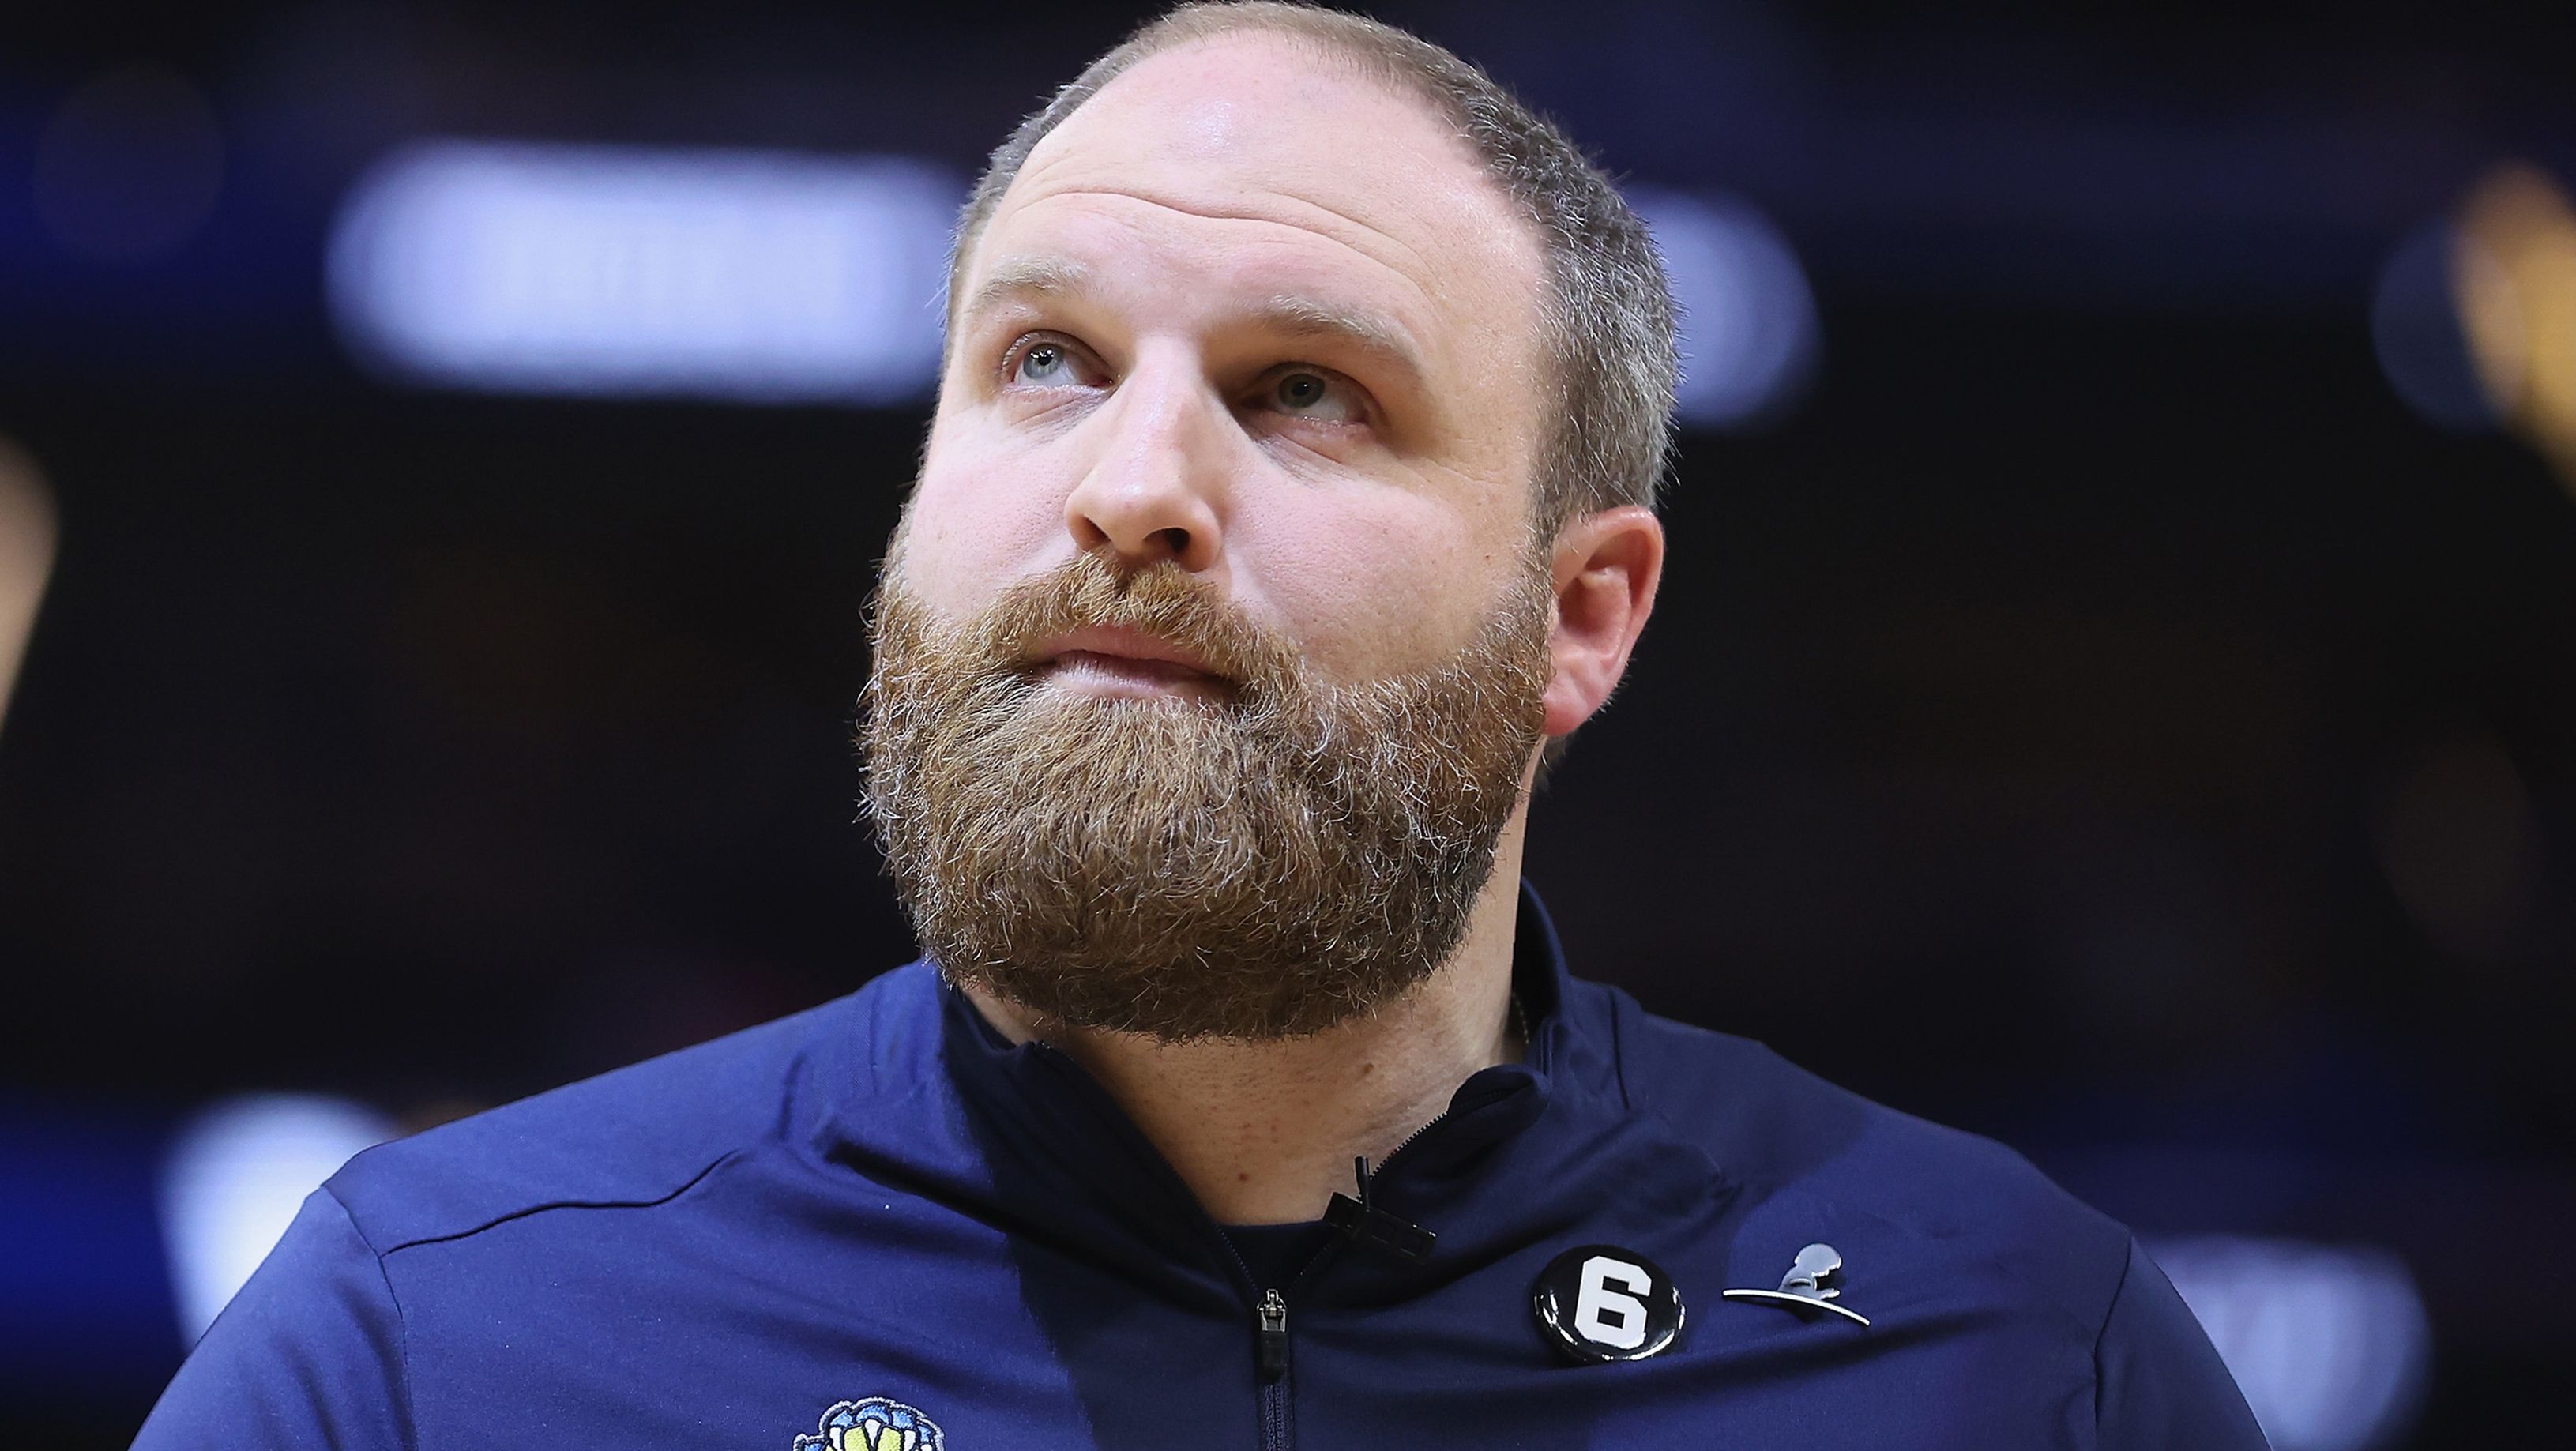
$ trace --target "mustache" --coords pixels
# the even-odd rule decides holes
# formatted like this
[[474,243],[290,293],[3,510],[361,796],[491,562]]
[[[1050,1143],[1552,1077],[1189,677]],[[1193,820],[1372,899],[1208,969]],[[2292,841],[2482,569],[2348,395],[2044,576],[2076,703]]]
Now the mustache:
[[1245,697],[1276,699],[1293,694],[1304,681],[1303,657],[1284,638],[1231,605],[1211,583],[1167,559],[1129,570],[1097,551],[1080,554],[1059,567],[1011,586],[971,625],[973,647],[991,669],[1026,675],[1037,669],[1047,642],[1079,629],[1122,628],[1152,635],[1193,655],[1212,673]]

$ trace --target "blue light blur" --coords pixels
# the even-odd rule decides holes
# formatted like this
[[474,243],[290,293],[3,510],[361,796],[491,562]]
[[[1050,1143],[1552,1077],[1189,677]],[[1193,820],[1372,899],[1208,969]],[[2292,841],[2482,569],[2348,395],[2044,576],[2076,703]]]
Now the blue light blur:
[[481,391],[706,398],[745,402],[898,402],[924,394],[936,378],[947,233],[964,187],[937,167],[896,157],[831,158],[767,152],[433,141],[402,148],[366,173],[343,202],[328,247],[330,308],[344,343],[363,363],[402,381]]
[[2369,318],[2376,357],[2390,386],[2416,415],[2444,429],[2486,430],[2498,424],[2496,408],[2480,379],[2459,307],[2458,269],[2486,261],[2467,250],[2457,228],[2446,218],[2419,225],[2393,249],[2375,284]]
[[2392,1444],[2413,1426],[2430,1366],[2430,1328],[2423,1300],[2405,1263],[2383,1249],[2234,1236],[2209,1236],[2159,1242],[2150,1251],[2196,1315],[2235,1377],[2275,1451],[2367,1451]]
[[1811,379],[1819,356],[1820,330],[1807,276],[1786,239],[1755,206],[1733,197],[1636,188],[1628,196],[1648,223],[1666,262],[1679,312],[1682,375],[1677,407],[1684,424],[1722,430],[1752,429],[1775,421],[1793,407]]
[[257,1094],[217,1102],[184,1125],[167,1152],[160,1184],[160,1215],[182,1341],[193,1344],[276,1244],[306,1197],[355,1153],[394,1136],[393,1125],[353,1102],[319,1095]]

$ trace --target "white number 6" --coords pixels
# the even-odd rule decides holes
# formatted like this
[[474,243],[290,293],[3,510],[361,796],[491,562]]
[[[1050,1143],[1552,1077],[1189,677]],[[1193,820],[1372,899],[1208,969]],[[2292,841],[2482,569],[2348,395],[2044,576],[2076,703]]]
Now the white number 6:
[[[1598,1254],[1587,1259],[1582,1266],[1573,1325],[1578,1334],[1589,1341],[1625,1351],[1641,1347],[1647,1338],[1648,1316],[1646,1305],[1636,1296],[1652,1291],[1653,1279],[1641,1266]],[[1624,1288],[1611,1289],[1612,1283]]]

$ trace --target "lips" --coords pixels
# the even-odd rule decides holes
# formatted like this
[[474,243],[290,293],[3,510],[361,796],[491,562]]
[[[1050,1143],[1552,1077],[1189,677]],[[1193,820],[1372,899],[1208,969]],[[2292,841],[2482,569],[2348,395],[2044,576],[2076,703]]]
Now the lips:
[[1037,677],[1091,694],[1110,696],[1213,695],[1225,692],[1231,683],[1195,654],[1159,637],[1124,627],[1085,627],[1049,640],[1034,653]]

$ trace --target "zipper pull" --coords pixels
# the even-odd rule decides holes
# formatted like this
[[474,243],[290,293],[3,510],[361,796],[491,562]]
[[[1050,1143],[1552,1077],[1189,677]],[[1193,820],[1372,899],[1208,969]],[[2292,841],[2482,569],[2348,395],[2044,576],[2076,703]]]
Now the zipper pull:
[[1285,1377],[1289,1367],[1289,1343],[1286,1305],[1280,1292],[1275,1288],[1266,1291],[1258,1308],[1259,1324],[1259,1367],[1262,1380],[1272,1382]]

